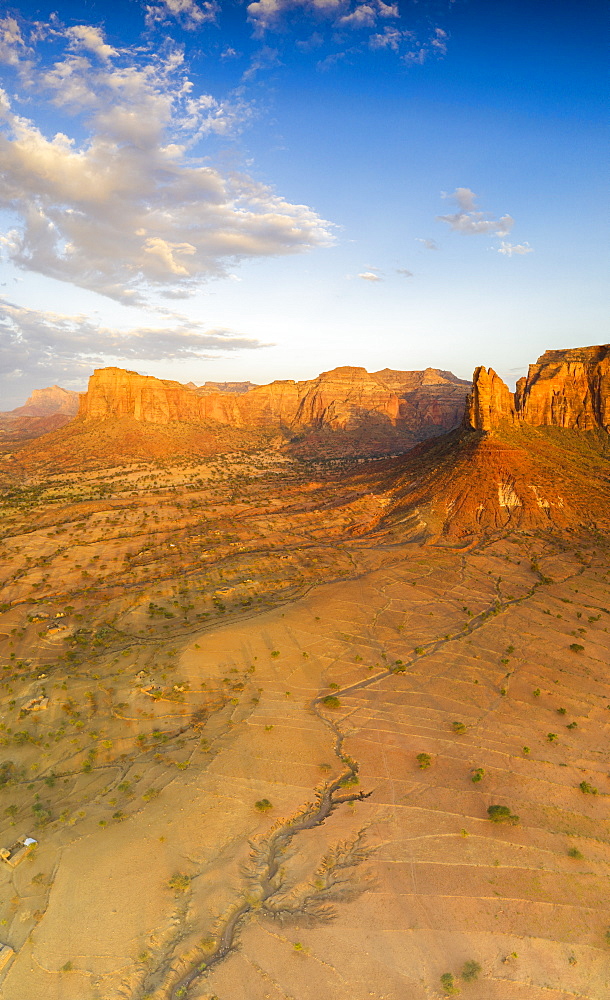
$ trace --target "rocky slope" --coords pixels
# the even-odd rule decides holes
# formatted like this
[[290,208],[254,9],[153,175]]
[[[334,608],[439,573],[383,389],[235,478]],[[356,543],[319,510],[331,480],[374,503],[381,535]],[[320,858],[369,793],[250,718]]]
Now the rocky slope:
[[553,426],[586,431],[596,429],[610,430],[610,345],[588,347],[545,352],[536,363],[529,366],[528,375],[518,381],[514,395],[492,369],[476,368],[473,379],[473,388],[468,400],[466,424],[476,430],[489,431],[505,423],[528,424],[532,426]]
[[24,405],[10,411],[0,412],[0,442],[10,445],[41,436],[64,426],[77,414],[79,405],[79,394],[55,385],[44,389],[34,390]]

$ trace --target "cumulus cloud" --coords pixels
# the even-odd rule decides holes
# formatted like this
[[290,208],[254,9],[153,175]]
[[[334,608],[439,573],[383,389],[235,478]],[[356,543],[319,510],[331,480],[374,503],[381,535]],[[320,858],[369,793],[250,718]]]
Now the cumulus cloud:
[[99,27],[88,25],[78,25],[67,29],[66,33],[66,37],[71,41],[74,48],[83,48],[94,53],[101,59],[106,60],[118,54],[116,49],[111,46],[104,41],[103,34]]
[[184,295],[208,278],[225,275],[234,262],[247,258],[289,254],[332,243],[329,227],[309,206],[288,202],[270,188],[237,171],[223,172],[194,157],[194,145],[210,135],[228,135],[239,130],[252,110],[242,101],[220,102],[208,94],[197,94],[185,71],[181,51],[170,48],[152,58],[116,53],[97,29],[80,30],[81,26],[64,31],[65,53],[50,68],[28,69],[27,78],[61,111],[85,120],[89,135],[80,141],[63,131],[47,136],[34,122],[14,112],[6,93],[0,91],[0,205],[18,220],[4,236],[4,251],[18,266],[130,303],[143,301],[147,290],[154,286],[164,294]]
[[376,282],[384,280],[380,275],[375,273],[372,271],[367,271],[362,273],[358,274],[358,277],[363,280],[370,282]]
[[177,20],[188,30],[193,30],[207,24],[216,22],[221,5],[215,0],[206,0],[197,4],[194,0],[162,0],[159,4],[146,5],[146,22],[149,27],[159,22],[164,22],[173,18]]
[[116,362],[124,364],[135,360],[196,359],[221,356],[228,352],[269,346],[257,340],[240,336],[227,329],[208,329],[202,324],[168,311],[166,316],[174,325],[139,326],[122,332],[100,325],[83,315],[72,315],[29,309],[0,298],[0,367],[4,379],[19,380],[26,372],[38,382],[79,379],[88,374],[93,367]]
[[518,255],[525,255],[534,252],[532,247],[526,242],[522,244],[511,244],[506,241],[502,241],[500,246],[497,252],[507,256]]
[[506,214],[497,219],[487,213],[476,210],[475,203],[478,196],[469,188],[459,187],[451,195],[443,194],[442,196],[456,201],[461,211],[452,214],[437,216],[437,220],[448,224],[451,230],[467,235],[493,234],[500,237],[508,236],[514,224],[514,220],[510,215]]

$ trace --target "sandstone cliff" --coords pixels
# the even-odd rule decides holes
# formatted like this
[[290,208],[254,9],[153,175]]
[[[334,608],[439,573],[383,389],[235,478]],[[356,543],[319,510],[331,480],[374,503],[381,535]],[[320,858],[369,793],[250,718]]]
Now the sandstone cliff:
[[468,427],[489,432],[502,424],[513,423],[535,426],[555,426],[580,430],[603,429],[610,432],[610,345],[548,351],[529,367],[528,375],[517,382],[514,395],[492,369],[477,368],[474,373],[472,390],[468,398],[465,422]]
[[469,384],[447,372],[431,369],[420,372],[401,372],[388,369],[370,374],[362,367],[340,367],[307,381],[279,380],[264,386],[252,386],[248,383],[219,383],[226,391],[215,391],[213,382],[200,387],[147,376],[117,368],[97,369],[91,378],[87,392],[81,395],[79,417],[86,422],[129,417],[140,423],[162,425],[175,423],[228,425],[233,428],[255,428],[282,431],[289,439],[319,432],[351,435],[350,450],[369,452],[403,449],[427,437],[451,429],[460,423]]

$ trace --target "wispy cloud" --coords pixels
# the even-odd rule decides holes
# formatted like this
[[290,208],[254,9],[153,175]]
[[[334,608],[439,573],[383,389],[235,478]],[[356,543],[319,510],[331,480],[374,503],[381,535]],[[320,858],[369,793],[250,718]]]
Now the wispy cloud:
[[4,378],[14,380],[24,373],[37,376],[40,380],[77,379],[90,372],[92,367],[112,361],[125,364],[135,360],[194,359],[214,357],[238,350],[258,349],[269,345],[255,339],[240,336],[231,330],[207,327],[168,310],[167,317],[174,325],[144,325],[121,331],[100,325],[83,315],[73,315],[29,309],[0,298],[0,368]]
[[220,9],[220,3],[215,0],[204,0],[198,3],[193,0],[160,0],[160,2],[146,6],[146,22],[149,27],[159,22],[163,23],[176,18],[187,30],[193,30],[207,24],[216,22]]
[[408,278],[413,277],[413,272],[405,268],[396,268],[396,273]]
[[358,274],[358,277],[363,280],[370,282],[378,282],[383,280],[382,276],[372,271],[367,271]]
[[497,252],[507,256],[520,255],[524,255],[535,252],[528,242],[521,244],[511,244],[506,241],[502,241],[500,246]]
[[497,236],[503,237],[509,234],[514,224],[514,220],[510,215],[506,214],[499,218],[495,218],[489,214],[476,210],[475,204],[477,196],[470,188],[460,187],[451,194],[443,193],[442,197],[451,199],[458,204],[460,211],[452,214],[437,216],[437,220],[446,223],[452,231],[460,232],[464,235],[479,235],[492,233]]
[[[318,63],[318,68],[327,69],[347,55],[366,50],[388,50],[395,53],[407,63],[422,63],[430,56],[440,57],[446,53],[448,34],[442,27],[431,27],[427,16],[417,32],[412,24],[405,26],[399,3],[386,3],[382,0],[253,0],[247,7],[247,15],[256,37],[261,38],[270,33],[283,34],[289,29],[302,32],[308,29],[308,38],[296,40],[296,45],[305,50],[319,46],[324,41],[331,43],[333,51],[327,53]],[[452,0],[447,0],[446,9],[450,8]]]
[[226,275],[228,268],[241,259],[290,254],[332,243],[329,226],[307,205],[289,203],[267,186],[238,171],[223,172],[193,157],[196,144],[212,135],[227,136],[239,131],[253,111],[242,98],[224,102],[197,91],[187,72],[181,51],[170,45],[152,57],[142,53],[118,52],[106,43],[100,30],[82,26],[54,30],[55,47],[63,41],[66,50],[49,69],[24,57],[25,44],[10,23],[4,32],[5,58],[22,68],[22,85],[43,95],[62,113],[83,121],[89,136],[81,141],[62,131],[48,137],[33,121],[14,112],[7,94],[0,91],[0,169],[3,179],[0,203],[20,221],[4,238],[4,252],[19,266],[129,303],[142,302],[151,286],[171,295],[188,293],[207,278]]
[[421,243],[426,249],[434,251],[439,250],[439,246],[435,240],[430,238],[415,238],[416,241]]

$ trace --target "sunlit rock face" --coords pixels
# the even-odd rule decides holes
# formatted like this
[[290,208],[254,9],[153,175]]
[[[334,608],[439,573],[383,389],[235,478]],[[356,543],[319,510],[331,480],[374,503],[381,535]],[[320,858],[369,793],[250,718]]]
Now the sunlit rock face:
[[539,358],[536,364],[530,366],[527,378],[521,387],[517,403],[521,417],[525,422],[536,426],[551,425],[586,430],[600,427],[608,431],[610,427],[610,345],[556,351],[548,351]]
[[481,366],[475,369],[473,377],[473,387],[468,399],[466,416],[469,426],[476,430],[489,431],[499,424],[506,421],[514,424],[516,417],[515,404],[513,395],[500,377],[492,370]]
[[359,426],[372,417],[382,420],[389,426],[416,434],[430,430],[440,433],[459,425],[469,384],[448,372],[431,369],[419,372],[404,372],[387,369],[370,375],[364,368],[345,366],[323,373],[315,379],[298,382],[291,380],[276,381],[267,385],[244,388],[244,383],[216,392],[207,384],[203,387],[150,377],[117,368],[97,369],[91,377],[87,393],[81,396],[79,416],[86,420],[104,420],[127,416],[144,423],[197,422],[213,421],[233,426],[276,427],[297,433],[309,429],[345,430]]
[[473,378],[473,387],[467,403],[466,425],[481,431],[490,431],[504,423],[522,423],[534,426],[553,426],[581,430],[603,429],[610,431],[610,345],[597,346],[544,352],[535,364],[530,365],[528,375],[517,382],[514,395],[492,369],[476,368]]

